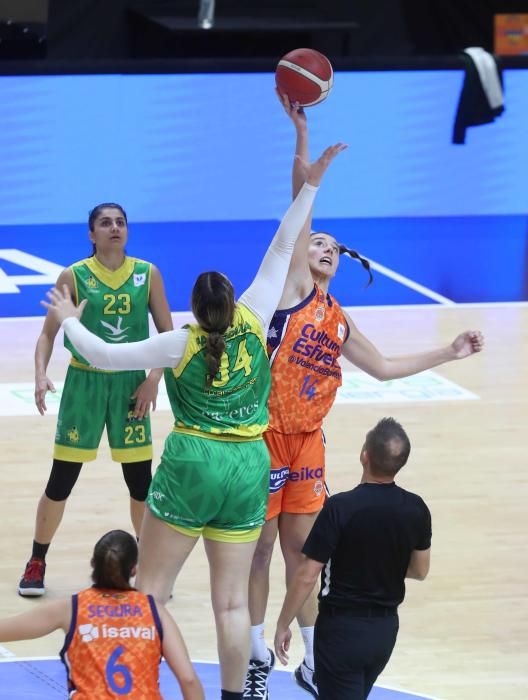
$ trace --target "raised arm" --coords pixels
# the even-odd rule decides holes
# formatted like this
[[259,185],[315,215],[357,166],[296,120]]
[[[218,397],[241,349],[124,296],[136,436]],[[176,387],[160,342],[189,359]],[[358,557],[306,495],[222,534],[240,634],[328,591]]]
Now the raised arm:
[[[279,308],[287,308],[294,305],[308,294],[314,285],[308,262],[308,249],[312,225],[312,209],[311,209],[295,244],[283,293],[278,305]],[[295,130],[296,140],[292,171],[292,195],[293,199],[298,195],[305,181],[306,174],[302,165],[302,161],[309,162],[310,158],[309,153],[308,124],[304,109],[296,103],[292,104],[287,95],[281,95],[277,92],[280,101],[288,118],[292,121]]]
[[[35,403],[40,414],[43,415],[47,409],[45,398],[48,391],[55,392],[55,387],[47,375],[47,369],[53,350],[55,338],[60,327],[60,323],[55,319],[53,314],[48,313],[45,319],[42,330],[37,341],[35,351]],[[74,293],[73,275],[71,269],[67,268],[59,275],[57,282],[59,286],[67,285],[73,297]]]
[[296,241],[310,211],[319,185],[325,172],[332,161],[346,146],[340,143],[326,149],[320,158],[311,164],[298,158],[299,162],[305,173],[306,181],[296,198],[287,211],[269,247],[253,282],[238,301],[248,307],[260,320],[264,328],[268,326],[281,298]]
[[480,331],[467,331],[459,335],[451,344],[431,351],[421,352],[405,356],[395,357],[386,357],[360,332],[347,314],[345,313],[349,327],[349,336],[342,350],[344,356],[356,366],[377,379],[383,381],[409,376],[456,359],[462,359],[479,352],[484,348],[484,339]]

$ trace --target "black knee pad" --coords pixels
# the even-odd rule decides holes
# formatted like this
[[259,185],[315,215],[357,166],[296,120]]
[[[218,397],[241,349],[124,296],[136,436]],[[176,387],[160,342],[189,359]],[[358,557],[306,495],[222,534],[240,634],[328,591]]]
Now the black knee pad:
[[68,498],[78,478],[82,467],[82,463],[72,462],[54,459],[51,472],[49,478],[45,491],[45,495],[51,500],[56,501],[62,501]]
[[148,493],[152,477],[151,472],[152,460],[146,460],[141,462],[123,463],[122,466],[123,476],[128,488],[129,492],[131,498],[138,501],[145,501]]

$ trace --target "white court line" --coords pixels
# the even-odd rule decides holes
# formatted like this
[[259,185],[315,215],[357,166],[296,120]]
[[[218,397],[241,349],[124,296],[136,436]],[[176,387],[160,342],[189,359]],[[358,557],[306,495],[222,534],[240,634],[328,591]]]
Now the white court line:
[[0,645],[0,658],[0,662],[2,661],[6,661],[13,660],[16,658],[16,654],[15,654],[6,648]]
[[456,302],[408,278],[374,261],[369,260],[370,266],[372,269],[401,284],[443,305],[450,306],[455,306]]

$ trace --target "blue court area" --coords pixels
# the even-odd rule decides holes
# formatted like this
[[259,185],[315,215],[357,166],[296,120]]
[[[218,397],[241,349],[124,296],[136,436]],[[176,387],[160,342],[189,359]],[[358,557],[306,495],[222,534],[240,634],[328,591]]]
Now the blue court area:
[[[0,700],[51,700],[61,698],[67,698],[64,667],[59,659],[22,659],[11,659],[0,662]],[[311,695],[297,687],[291,677],[291,672],[277,670],[273,672],[270,682],[270,699],[275,700],[309,700]],[[220,681],[218,664],[197,662],[195,666],[205,689],[207,700],[217,700],[220,696]],[[375,686],[368,700],[428,700],[427,696],[419,695]],[[161,689],[163,697],[169,700],[176,700],[182,697],[172,674],[164,662],[161,667]]]
[[[342,305],[355,306],[449,303],[516,302],[528,300],[528,220],[526,216],[507,216],[362,218],[317,219],[313,227],[332,233],[338,241],[358,251],[373,263],[374,283],[366,289],[367,275],[360,265],[347,257],[342,258],[331,290]],[[250,284],[278,224],[276,220],[247,220],[243,221],[181,221],[157,223],[131,223],[127,251],[130,255],[151,261],[158,266],[164,279],[169,303],[173,311],[186,311],[190,306],[190,292],[197,275],[204,270],[218,269],[229,276],[239,294]],[[85,224],[0,226],[0,317],[41,316],[43,312],[40,302],[62,268],[92,254]]]

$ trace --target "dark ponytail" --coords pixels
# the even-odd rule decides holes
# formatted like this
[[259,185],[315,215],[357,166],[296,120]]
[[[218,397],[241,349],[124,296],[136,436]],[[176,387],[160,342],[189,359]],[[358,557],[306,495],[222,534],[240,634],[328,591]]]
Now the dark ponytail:
[[104,535],[95,545],[92,561],[92,579],[94,586],[98,588],[124,590],[131,590],[130,579],[134,568],[137,564],[138,556],[138,550],[135,538],[127,532],[120,530],[112,530]]
[[205,349],[205,359],[207,367],[206,382],[207,387],[211,385],[220,368],[222,356],[226,349],[226,345],[223,336],[228,327],[232,324],[235,308],[234,290],[232,284],[225,275],[217,272],[206,272],[199,275],[193,288],[191,302],[193,314],[200,325],[208,334]]
[[366,286],[370,286],[373,281],[373,276],[371,270],[369,261],[364,258],[358,254],[355,250],[349,248],[342,244],[338,244],[339,248],[339,255],[347,255],[352,258],[360,262],[364,269],[368,272],[369,280]]
[[225,351],[226,347],[225,341],[221,333],[214,331],[209,333],[206,344],[205,353],[205,357],[207,368],[206,384],[210,387],[219,370],[222,356]]

